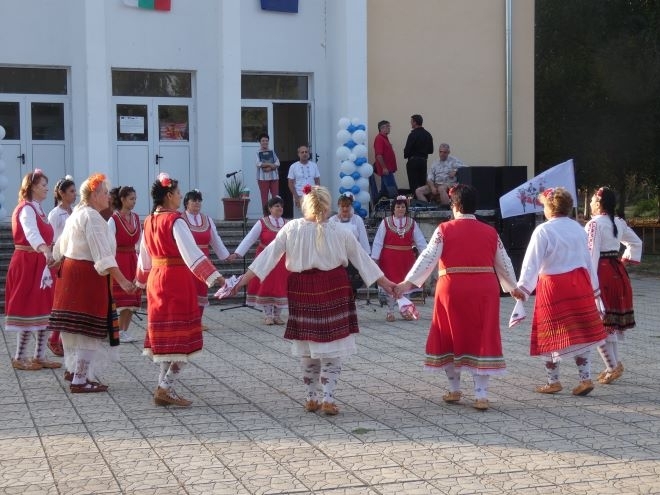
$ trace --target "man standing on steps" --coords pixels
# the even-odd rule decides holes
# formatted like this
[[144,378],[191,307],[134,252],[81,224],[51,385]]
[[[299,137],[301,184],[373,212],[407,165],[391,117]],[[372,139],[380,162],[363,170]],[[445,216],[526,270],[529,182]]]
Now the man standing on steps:
[[428,155],[434,153],[433,139],[430,133],[422,126],[423,122],[423,117],[417,113],[411,116],[411,130],[404,149],[404,158],[408,160],[406,166],[406,170],[410,189],[413,194],[417,188],[426,185],[427,173],[427,161]]
[[295,207],[294,210],[294,218],[300,218],[302,215],[300,205],[303,195],[303,189],[305,185],[320,185],[320,172],[316,163],[309,159],[309,147],[305,145],[300,145],[297,151],[299,160],[290,166],[288,174],[288,186],[293,198]]
[[375,138],[373,143],[375,158],[375,172],[381,179],[381,185],[379,197],[387,197],[393,200],[398,194],[398,187],[395,179],[395,175],[397,168],[396,156],[391,143],[388,138],[391,128],[390,121],[383,120],[378,123],[378,133]]

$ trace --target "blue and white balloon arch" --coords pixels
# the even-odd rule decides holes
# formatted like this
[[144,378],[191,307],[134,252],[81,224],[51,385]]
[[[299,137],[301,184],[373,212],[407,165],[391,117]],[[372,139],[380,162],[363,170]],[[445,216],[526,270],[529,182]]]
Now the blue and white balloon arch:
[[336,151],[336,156],[340,163],[339,168],[340,185],[339,194],[350,192],[354,199],[353,204],[354,212],[364,218],[368,216],[370,199],[369,186],[369,179],[373,173],[373,166],[367,162],[368,150],[366,145],[367,137],[366,126],[356,117],[352,119],[343,116],[338,122],[339,130],[337,134],[337,139],[340,144]]

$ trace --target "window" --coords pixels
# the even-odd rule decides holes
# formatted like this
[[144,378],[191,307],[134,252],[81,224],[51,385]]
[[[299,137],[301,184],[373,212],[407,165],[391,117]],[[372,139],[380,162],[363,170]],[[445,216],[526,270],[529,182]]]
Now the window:
[[241,79],[241,99],[291,100],[308,100],[308,77],[301,75],[276,75],[254,74],[242,74]]
[[113,96],[136,96],[159,97],[181,97],[190,98],[192,95],[192,73],[174,72],[138,71],[130,71],[112,70],[112,92]]
[[16,67],[0,67],[0,93],[35,94],[67,95],[67,69],[20,68]]

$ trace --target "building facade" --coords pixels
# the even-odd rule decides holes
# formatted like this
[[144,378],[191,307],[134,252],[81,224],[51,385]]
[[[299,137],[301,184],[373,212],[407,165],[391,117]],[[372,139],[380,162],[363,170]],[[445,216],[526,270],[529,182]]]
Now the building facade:
[[[169,11],[137,9],[127,0],[0,0],[0,122],[7,134],[1,143],[5,168],[4,211],[11,212],[22,175],[37,167],[43,169],[54,185],[58,178],[70,173],[78,184],[93,171],[106,172],[113,185],[132,185],[138,192],[137,212],[142,215],[150,211],[149,185],[164,170],[179,180],[182,193],[195,187],[205,195],[204,211],[216,218],[223,218],[221,200],[227,175],[237,170],[252,194],[247,216],[255,218],[261,215],[256,183],[256,135],[268,132],[285,174],[300,144],[308,144],[321,170],[321,183],[338,190],[338,164],[335,158],[337,123],[342,116],[363,118],[373,140],[376,122],[385,117],[395,125],[391,136],[401,161],[410,114],[421,113],[438,143],[448,141],[463,160],[471,164],[502,164],[506,130],[504,31],[505,3],[482,0],[417,0],[413,3],[390,0],[301,0],[297,2],[270,0],[269,4],[297,5],[297,13],[263,10],[261,0],[170,0]],[[533,2],[514,0],[514,164],[533,166]],[[285,176],[281,181],[280,192],[287,196]]]

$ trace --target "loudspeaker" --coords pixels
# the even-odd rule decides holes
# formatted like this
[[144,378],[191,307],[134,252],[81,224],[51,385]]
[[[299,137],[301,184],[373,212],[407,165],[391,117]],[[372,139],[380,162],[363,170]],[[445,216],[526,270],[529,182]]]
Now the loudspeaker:
[[501,220],[500,236],[504,246],[507,251],[525,251],[536,225],[536,214],[534,213],[505,218]]
[[497,167],[498,178],[498,182],[500,189],[500,196],[505,194],[527,182],[527,167],[523,166],[505,166],[501,167]]
[[459,168],[456,175],[458,183],[463,184],[471,185],[476,188],[478,195],[478,200],[477,209],[484,210],[490,210],[499,208],[499,204],[500,190],[498,182],[498,167],[482,166],[469,166]]

